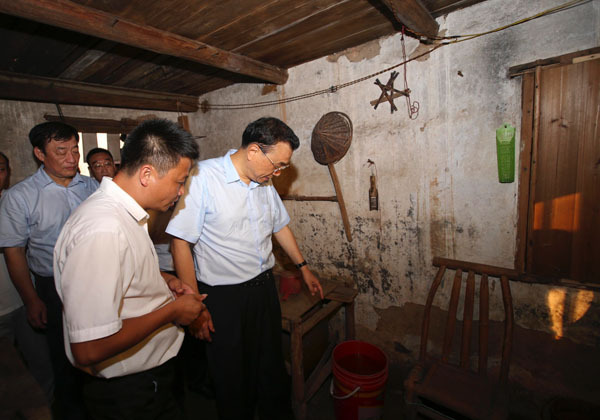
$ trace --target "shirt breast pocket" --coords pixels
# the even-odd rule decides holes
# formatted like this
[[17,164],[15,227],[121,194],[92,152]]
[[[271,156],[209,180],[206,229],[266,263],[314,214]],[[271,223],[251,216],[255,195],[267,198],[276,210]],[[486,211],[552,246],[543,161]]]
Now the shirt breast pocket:
[[259,218],[261,227],[265,229],[269,234],[272,233],[274,224],[273,222],[274,218],[272,212],[271,206],[267,203],[262,203],[260,207],[261,209],[261,214]]

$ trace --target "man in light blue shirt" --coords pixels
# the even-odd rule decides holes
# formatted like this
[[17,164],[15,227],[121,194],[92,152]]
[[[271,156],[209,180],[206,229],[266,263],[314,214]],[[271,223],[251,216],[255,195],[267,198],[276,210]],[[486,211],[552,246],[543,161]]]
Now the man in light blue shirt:
[[[281,347],[281,310],[272,272],[273,260],[271,236],[275,237],[284,250],[301,271],[304,280],[312,294],[322,294],[321,285],[306,264],[288,224],[289,216],[270,180],[289,165],[293,151],[299,147],[299,139],[288,126],[276,118],[262,118],[248,125],[244,132],[240,149],[229,151],[225,156],[200,162],[183,198],[179,202],[166,232],[174,236],[171,249],[179,278],[208,296],[205,301],[209,318],[197,321],[190,329],[197,337],[207,340],[207,355],[209,370],[215,387],[216,401],[220,419],[252,419],[256,404],[261,420],[290,418],[289,395]],[[193,243],[193,255],[189,245]]]
[[[0,247],[4,247],[5,259],[10,276],[26,307],[28,320],[34,328],[45,329],[55,376],[55,399],[57,414],[61,419],[84,418],[82,401],[78,395],[80,387],[77,383],[78,372],[68,362],[64,351],[62,325],[62,307],[54,286],[53,273],[53,249],[60,231],[72,211],[96,189],[97,183],[90,178],[78,174],[79,151],[78,146],[78,133],[72,126],[59,122],[46,122],[36,126],[30,131],[29,136],[35,156],[42,164],[37,172],[14,186],[3,194],[0,203]],[[29,271],[34,273],[36,283],[34,288]]]
[[[26,312],[23,303],[10,278],[5,262],[3,249],[0,249],[0,337],[5,337],[15,344],[26,362],[28,369],[41,387],[48,401],[52,401],[54,390],[54,379],[45,334],[34,329],[27,320]],[[9,187],[10,169],[9,159],[4,153],[0,152],[0,196]]]

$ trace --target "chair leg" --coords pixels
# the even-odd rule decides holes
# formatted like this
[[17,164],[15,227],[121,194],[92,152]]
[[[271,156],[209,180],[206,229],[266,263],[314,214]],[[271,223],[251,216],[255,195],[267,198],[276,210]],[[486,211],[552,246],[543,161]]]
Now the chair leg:
[[417,416],[417,408],[415,404],[416,400],[414,393],[414,387],[416,383],[422,379],[423,370],[421,365],[417,364],[411,371],[408,376],[404,382],[404,399],[406,419],[409,420],[416,420]]
[[417,412],[416,407],[414,404],[414,402],[405,400],[404,402],[405,404],[405,419],[408,420],[416,420],[417,416]]

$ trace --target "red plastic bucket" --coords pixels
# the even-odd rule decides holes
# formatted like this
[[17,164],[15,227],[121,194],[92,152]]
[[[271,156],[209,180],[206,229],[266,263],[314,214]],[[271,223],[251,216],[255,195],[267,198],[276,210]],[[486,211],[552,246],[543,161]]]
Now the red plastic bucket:
[[330,393],[334,400],[335,415],[337,420],[378,420],[382,418],[383,414],[385,387],[388,376],[388,358],[378,347],[363,341],[347,341],[337,345],[333,351],[333,378],[330,388]]

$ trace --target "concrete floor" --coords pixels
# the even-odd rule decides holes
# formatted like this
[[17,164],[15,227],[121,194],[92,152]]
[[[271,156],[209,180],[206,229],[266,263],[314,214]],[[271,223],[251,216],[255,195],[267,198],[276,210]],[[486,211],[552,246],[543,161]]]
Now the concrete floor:
[[[600,419],[599,395],[600,383],[598,379],[598,349],[575,344],[567,340],[559,341],[549,338],[544,335],[519,328],[515,329],[515,346],[511,363],[511,381],[509,389],[509,420],[579,420]],[[413,364],[403,364],[391,363],[386,388],[383,420],[404,420],[403,383]],[[329,394],[330,376],[308,403],[307,420],[345,420],[336,418],[334,411],[334,400]],[[189,389],[186,405],[187,420],[217,420],[215,402]],[[570,360],[571,369],[564,371],[557,368],[555,360]],[[534,371],[536,375],[525,375],[523,365]],[[319,341],[315,340],[313,345]]]
[[[403,409],[402,384],[407,372],[407,368],[390,367],[389,373],[389,377],[385,392],[383,420],[404,420]],[[330,395],[330,386],[331,376],[323,384],[308,403],[307,420],[344,420],[342,419],[336,419],[334,411],[334,400]],[[194,391],[188,390],[186,405],[186,419],[195,420],[202,418],[202,420],[218,420],[214,401]]]
[[[534,392],[515,385],[511,384],[509,399],[509,420],[583,420],[600,419],[600,411],[598,406],[594,406],[589,403],[572,399],[551,397]],[[389,379],[386,388],[384,410],[382,420],[404,420],[403,382],[410,367],[398,367],[390,366]],[[334,401],[329,393],[330,377],[321,387],[315,395],[309,402],[307,420],[345,420],[336,418],[334,411]],[[188,390],[186,405],[186,420],[218,420],[214,400],[209,399],[196,392]]]
[[[538,335],[523,337],[526,333],[517,328],[516,334],[517,342],[511,365],[511,382],[509,390],[509,420],[577,420],[600,419],[599,395],[600,383],[597,379],[598,361],[598,351],[594,348],[589,348],[567,342],[553,340],[548,342]],[[386,388],[383,420],[404,420],[403,391],[403,382],[411,367],[391,363]],[[28,373],[13,348],[14,358],[5,357],[0,365],[0,377],[4,377],[11,385],[3,391],[11,390],[16,392],[17,396],[0,395],[0,408],[9,409],[9,404],[23,402],[23,407],[32,407],[32,393],[19,392],[18,383],[10,372],[18,365],[23,373]],[[185,405],[186,419],[192,420],[217,420],[215,401],[187,388]],[[336,419],[334,411],[334,400],[329,394],[330,376],[309,402],[307,420],[346,420]],[[560,371],[549,360],[567,359],[571,361],[572,368],[567,372]],[[195,360],[191,358],[185,369],[186,374],[190,374],[193,370],[202,368],[201,359]],[[528,376],[529,382],[523,380],[522,366],[528,366],[535,371],[536,375]],[[0,418],[27,418],[23,416],[0,415]],[[515,379],[525,383],[525,387],[514,383]],[[552,353],[552,358],[544,356],[544,351]],[[199,353],[192,347],[193,355]],[[32,381],[31,375],[23,375]],[[554,385],[542,387],[543,383]]]

